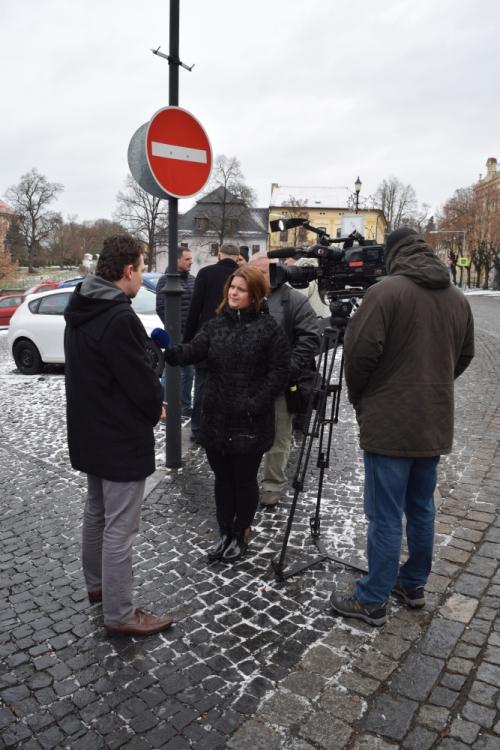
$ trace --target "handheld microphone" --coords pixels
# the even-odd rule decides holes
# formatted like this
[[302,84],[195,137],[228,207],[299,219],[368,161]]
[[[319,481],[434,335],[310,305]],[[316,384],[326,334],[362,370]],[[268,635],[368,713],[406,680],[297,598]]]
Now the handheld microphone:
[[271,259],[290,258],[296,257],[296,252],[297,254],[296,248],[292,247],[287,248],[282,248],[275,250],[269,251],[266,256]]
[[160,328],[154,328],[151,333],[150,338],[162,349],[167,349],[170,345],[170,337],[168,333],[164,329]]

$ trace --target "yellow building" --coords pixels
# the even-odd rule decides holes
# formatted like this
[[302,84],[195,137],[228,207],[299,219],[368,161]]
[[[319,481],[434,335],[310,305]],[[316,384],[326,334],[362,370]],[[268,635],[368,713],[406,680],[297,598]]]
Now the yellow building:
[[[331,238],[345,237],[355,229],[361,233],[365,239],[383,243],[387,225],[385,217],[381,210],[360,208],[356,213],[352,206],[352,192],[349,188],[286,186],[273,183],[269,211],[269,221],[286,218],[305,218],[312,226],[325,229]],[[284,232],[270,232],[269,249],[292,245],[310,245],[317,242],[317,235],[300,227]]]

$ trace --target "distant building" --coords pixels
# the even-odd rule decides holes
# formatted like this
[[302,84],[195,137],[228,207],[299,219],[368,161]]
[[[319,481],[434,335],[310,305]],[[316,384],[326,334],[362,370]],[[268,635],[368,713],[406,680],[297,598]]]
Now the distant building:
[[[193,270],[194,274],[200,267],[216,261],[222,237],[223,242],[249,246],[250,254],[268,250],[268,209],[247,207],[242,200],[221,187],[219,187],[198,200],[192,208],[178,217],[178,243],[189,247],[193,253]],[[168,263],[167,248],[160,248],[157,253],[156,268],[162,272]]]
[[[281,218],[304,218],[315,227],[322,228],[333,238],[345,236],[356,229],[366,238],[383,243],[387,226],[386,218],[380,209],[359,208],[357,214],[353,208],[353,191],[346,187],[322,187],[286,186],[273,183],[269,211],[269,221]],[[270,233],[269,249],[276,249],[282,246],[300,244],[309,245],[317,242],[317,235],[300,227],[283,232]]]
[[15,217],[15,212],[4,202],[0,200],[0,252],[5,252],[6,248],[6,240],[9,229],[11,223]]

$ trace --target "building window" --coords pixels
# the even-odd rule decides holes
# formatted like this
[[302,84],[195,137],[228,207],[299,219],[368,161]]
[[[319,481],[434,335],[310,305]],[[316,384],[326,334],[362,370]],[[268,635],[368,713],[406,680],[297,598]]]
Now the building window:
[[213,256],[217,256],[219,252],[219,243],[212,243],[210,247],[210,255]]
[[336,232],[336,237],[339,238],[343,235],[342,234],[341,227],[337,227]]
[[252,247],[252,255],[253,255],[260,252],[260,245],[256,244],[253,244]]
[[181,242],[180,245],[181,247],[185,247],[188,248],[189,246],[187,242]]
[[287,242],[288,240],[288,230],[286,230],[280,232],[280,242]]
[[195,220],[195,228],[199,231],[204,232],[208,230],[208,218],[204,217],[196,217]]

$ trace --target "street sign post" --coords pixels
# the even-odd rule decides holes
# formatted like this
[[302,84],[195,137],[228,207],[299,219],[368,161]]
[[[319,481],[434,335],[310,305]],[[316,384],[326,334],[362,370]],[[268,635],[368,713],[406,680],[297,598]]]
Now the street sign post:
[[159,188],[175,198],[188,198],[199,192],[205,185],[210,175],[212,163],[212,150],[207,134],[197,119],[188,111],[176,106],[169,106],[158,111],[151,119],[146,134],[146,154],[151,173]]

